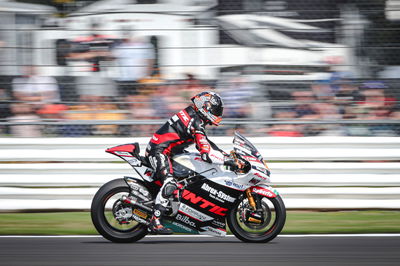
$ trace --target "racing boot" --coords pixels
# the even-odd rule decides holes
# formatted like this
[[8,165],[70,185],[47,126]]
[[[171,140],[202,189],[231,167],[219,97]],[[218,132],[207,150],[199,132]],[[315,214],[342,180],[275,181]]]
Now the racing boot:
[[174,232],[170,229],[165,227],[161,224],[160,219],[165,213],[167,207],[170,202],[170,198],[173,194],[173,192],[177,189],[177,185],[175,180],[172,175],[169,175],[164,181],[163,185],[160,190],[156,198],[153,216],[150,223],[150,229],[152,233],[157,234],[171,234]]
[[150,222],[149,229],[151,233],[155,234],[164,235],[168,235],[173,233],[173,231],[169,228],[164,227],[161,223],[161,217],[165,212],[165,207],[159,204],[156,204],[154,210],[153,215]]

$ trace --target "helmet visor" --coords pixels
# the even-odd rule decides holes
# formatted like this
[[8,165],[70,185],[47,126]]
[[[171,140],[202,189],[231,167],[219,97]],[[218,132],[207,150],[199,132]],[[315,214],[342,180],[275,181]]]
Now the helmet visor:
[[218,105],[216,106],[212,106],[211,111],[210,109],[211,114],[212,114],[219,117],[222,116],[223,112],[223,107],[222,105]]

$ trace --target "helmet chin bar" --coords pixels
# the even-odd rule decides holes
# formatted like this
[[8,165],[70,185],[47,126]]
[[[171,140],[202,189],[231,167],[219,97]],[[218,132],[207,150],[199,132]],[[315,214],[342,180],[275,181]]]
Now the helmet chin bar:
[[218,126],[222,119],[221,117],[223,110],[223,104],[222,100],[218,94],[211,92],[203,92],[191,98],[194,107],[196,111],[202,119],[206,124],[214,125]]

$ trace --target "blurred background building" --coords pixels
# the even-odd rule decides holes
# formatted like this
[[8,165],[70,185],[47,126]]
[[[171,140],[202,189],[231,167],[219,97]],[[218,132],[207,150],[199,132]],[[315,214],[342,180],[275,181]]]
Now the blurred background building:
[[212,135],[229,135],[237,129],[249,136],[398,136],[400,132],[399,118],[400,76],[400,1],[394,0],[192,0],[114,0],[92,1],[65,0],[11,1],[1,0],[0,6],[0,135],[5,136],[25,137],[52,136],[148,136],[169,116],[188,104],[192,95],[204,90],[215,90],[221,94],[226,104],[223,125],[211,131]]

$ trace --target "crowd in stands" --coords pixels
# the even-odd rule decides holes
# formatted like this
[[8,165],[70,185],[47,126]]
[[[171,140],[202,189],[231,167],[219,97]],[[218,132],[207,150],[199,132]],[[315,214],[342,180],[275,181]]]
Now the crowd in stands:
[[[107,96],[92,94],[80,94],[77,101],[67,102],[61,101],[59,87],[55,79],[48,77],[35,76],[35,67],[28,67],[25,75],[14,79],[12,85],[12,95],[7,95],[4,90],[0,90],[2,117],[3,121],[14,122],[25,122],[24,126],[12,124],[0,128],[1,134],[22,137],[57,136],[149,136],[160,125],[149,121],[162,123],[166,119],[190,103],[190,98],[197,93],[206,90],[212,90],[220,93],[225,103],[224,116],[225,122],[237,121],[236,125],[231,123],[210,129],[214,135],[229,135],[238,130],[250,136],[287,136],[291,137],[336,135],[337,136],[394,136],[400,134],[400,130],[396,123],[390,121],[399,121],[400,111],[397,99],[389,95],[386,85],[382,82],[375,81],[358,84],[348,80],[342,80],[334,84],[327,81],[317,81],[310,84],[309,89],[294,89],[284,101],[268,100],[268,88],[249,82],[243,77],[237,75],[225,76],[213,84],[199,80],[192,74],[187,74],[185,79],[171,82],[154,77],[135,83],[135,92],[126,93],[120,92],[112,96]],[[369,121],[372,123],[340,123],[340,121]],[[58,122],[61,124],[43,123],[38,122]],[[311,121],[319,123],[307,123]],[[327,123],[334,121],[338,123]]]
[[[151,44],[128,34],[119,42],[109,46],[108,37],[97,35],[77,41],[66,59],[73,63],[86,62],[86,74],[68,81],[74,83],[76,98],[73,102],[62,98],[69,93],[52,77],[38,75],[35,66],[24,67],[22,75],[13,79],[10,92],[0,86],[0,119],[10,124],[0,126],[0,134],[21,137],[62,136],[150,136],[163,121],[188,105],[192,96],[202,91],[211,90],[218,92],[224,101],[224,119],[226,123],[217,128],[210,129],[214,135],[231,135],[235,129],[249,136],[287,136],[291,137],[336,135],[341,136],[391,136],[400,135],[400,125],[390,122],[399,121],[400,111],[397,98],[390,94],[387,85],[380,81],[358,82],[332,74],[333,78],[310,82],[309,87],[296,88],[295,83],[289,93],[278,100],[268,97],[271,86],[251,81],[239,73],[224,74],[216,81],[204,81],[196,77],[195,73],[186,73],[185,78],[173,81],[163,79],[159,69],[155,69],[155,56]],[[111,61],[117,62],[119,74],[115,80],[111,80],[95,73],[100,71],[102,61]],[[372,123],[341,123],[340,121],[369,121]],[[102,47],[98,46],[99,39],[106,46]],[[89,47],[92,43],[96,43],[95,50]]]

